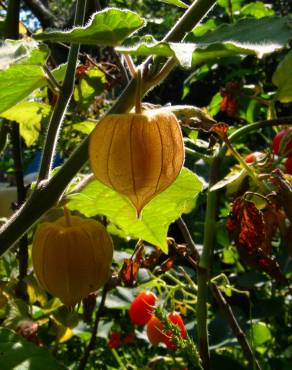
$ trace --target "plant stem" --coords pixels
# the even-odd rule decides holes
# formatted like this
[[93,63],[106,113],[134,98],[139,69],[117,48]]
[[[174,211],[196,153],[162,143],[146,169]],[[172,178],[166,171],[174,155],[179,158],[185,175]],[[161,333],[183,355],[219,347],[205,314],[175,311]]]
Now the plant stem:
[[64,209],[64,213],[66,224],[67,227],[71,227],[72,225],[71,219],[71,215],[70,212],[66,206],[64,206],[63,209]]
[[[68,56],[68,63],[64,80],[58,99],[51,116],[45,142],[38,178],[38,183],[43,180],[47,179],[49,176],[60,131],[63,120],[74,89],[75,74],[78,58],[79,48],[79,44],[72,44]],[[74,26],[78,26],[83,24],[86,6],[86,0],[77,0],[75,16]]]
[[[199,346],[199,350],[202,360],[204,369],[206,370],[210,369],[210,361],[209,348],[207,324],[207,301],[208,287],[212,257],[214,240],[215,236],[217,200],[218,192],[207,191],[206,210],[204,229],[204,236],[203,249],[197,270],[198,278],[197,327]],[[219,162],[217,157],[213,157],[210,168],[209,185],[210,189],[218,180],[219,176]]]
[[101,301],[98,310],[97,310],[95,319],[90,340],[80,361],[79,365],[78,370],[84,370],[85,368],[90,355],[90,352],[93,350],[96,343],[96,336],[98,331],[98,327],[101,315],[105,305],[105,302],[108,290],[107,286],[106,284],[103,288]]
[[180,217],[176,222],[176,223],[180,229],[187,244],[188,244],[191,254],[195,260],[196,261],[198,262],[200,258],[200,256],[194,241],[187,226],[182,217]]
[[171,30],[169,31],[163,39],[163,41],[170,42],[175,42],[183,39],[187,33],[191,31],[202,19],[206,15],[216,2],[216,0],[198,0],[193,2]]
[[136,75],[137,83],[136,87],[135,100],[135,113],[137,114],[141,114],[142,110],[141,99],[141,84],[142,80],[141,69],[138,69]]
[[219,305],[220,309],[226,318],[230,326],[240,345],[245,356],[249,363],[249,368],[251,369],[262,370],[256,358],[255,357],[251,347],[244,333],[240,327],[234,315],[230,306],[225,299],[219,288],[215,284],[211,283],[210,286],[214,297]]
[[265,189],[265,185],[259,179],[257,175],[254,171],[244,160],[234,146],[233,146],[228,138],[225,138],[225,143],[236,159],[242,167],[242,168],[246,170],[247,174],[252,178],[255,183],[259,188],[260,189]]

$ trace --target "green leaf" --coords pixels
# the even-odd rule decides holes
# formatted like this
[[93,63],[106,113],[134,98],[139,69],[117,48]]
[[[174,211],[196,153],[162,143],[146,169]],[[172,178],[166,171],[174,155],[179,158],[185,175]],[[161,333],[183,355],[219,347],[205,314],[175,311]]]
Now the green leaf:
[[92,102],[95,96],[100,95],[104,90],[106,79],[105,74],[98,68],[93,68],[88,71],[84,74],[80,80],[79,84],[75,86],[74,93],[74,100],[79,103],[83,110],[87,109]]
[[196,198],[199,193],[202,189],[202,184],[198,177],[188,169],[184,168],[176,180],[171,186],[148,203],[143,210],[141,219],[136,219],[136,211],[127,199],[121,195],[97,181],[92,181],[80,194],[72,195],[68,206],[72,210],[77,210],[89,218],[98,214],[107,216],[109,220],[120,228],[128,235],[135,239],[142,239],[154,245],[159,246],[166,254],[168,249],[166,239],[169,226],[174,221],[183,213],[189,212],[194,207]]
[[275,14],[274,10],[268,8],[267,5],[260,1],[257,1],[253,2],[244,6],[241,10],[241,14],[247,16],[252,16],[256,18],[261,18],[269,16],[274,16]]
[[267,17],[259,19],[249,18],[244,18],[233,24],[222,24],[215,30],[207,33],[200,37],[193,35],[187,40],[192,42],[212,44],[217,43],[231,44],[245,50],[249,50],[259,57],[272,52],[285,46],[292,37],[291,19],[288,17],[278,17]]
[[[187,40],[192,42],[182,43],[176,43],[158,42],[152,38],[151,40],[141,42],[133,46],[123,47],[117,47],[116,50],[121,53],[130,54],[140,56],[147,56],[152,55],[168,57],[175,57],[180,65],[184,68],[190,68],[190,67],[216,58],[227,57],[237,55],[255,55],[260,58],[267,54],[282,48],[292,37],[292,29],[289,24],[288,18],[272,17],[268,17],[260,19],[245,19],[241,20],[237,23],[229,25],[223,24],[216,29],[201,36],[190,35]],[[253,32],[256,28],[257,32]]]
[[240,11],[242,3],[245,1],[243,0],[217,0],[218,5],[219,5],[224,8],[227,12],[228,13],[230,13],[231,8],[232,10],[232,12]]
[[55,42],[61,42],[111,46],[118,45],[134,32],[136,31],[145,25],[145,21],[136,13],[129,10],[113,8],[107,8],[107,9],[94,13],[88,24],[84,27],[77,27],[67,31],[56,31],[39,33],[34,35],[35,40],[49,40]]
[[31,146],[38,139],[40,130],[41,123],[48,120],[51,109],[49,105],[43,103],[33,102],[21,102],[8,110],[0,114],[0,117],[4,118],[11,121],[15,121],[19,123],[20,127],[20,134],[24,139],[27,146]]
[[48,350],[47,350],[27,341],[9,329],[0,328],[0,352],[1,370],[49,370],[66,370],[66,368],[55,360]]
[[81,133],[89,135],[94,128],[95,128],[96,124],[96,123],[89,121],[84,121],[80,122],[73,124],[73,129]]
[[[48,56],[48,48],[44,45],[36,49],[36,42],[28,46],[25,43],[19,42],[16,44],[12,43],[14,52],[6,53],[6,57],[0,61],[1,66],[5,62],[8,67],[0,71],[0,113],[7,110],[25,98],[36,89],[45,85],[46,81],[45,74],[42,67]],[[17,49],[15,45],[18,45]]]
[[272,335],[268,325],[263,322],[256,322],[252,327],[252,329],[253,343],[255,347],[261,346],[263,344],[272,339]]
[[220,109],[220,105],[223,99],[220,93],[221,92],[217,92],[212,98],[210,103],[209,104],[208,108],[208,112],[212,117],[219,113]]
[[292,67],[292,51],[290,51],[279,64],[277,68],[272,77],[272,81],[278,88],[277,94],[276,96],[279,101],[283,103],[288,103],[292,101],[292,73],[291,75]]
[[6,40],[2,44],[0,48],[0,70],[4,70],[8,68],[11,64],[20,63],[27,63],[37,65],[42,65],[46,59],[48,55],[48,49],[44,44],[38,48],[38,43],[34,41],[27,41],[23,40],[19,41],[11,40]]
[[215,191],[223,188],[227,186],[228,185],[233,185],[234,189],[238,189],[244,179],[247,176],[246,171],[247,170],[235,168],[230,172],[221,180],[215,184],[210,188],[210,191]]
[[178,7],[187,9],[188,7],[189,6],[182,1],[180,0],[158,0],[161,2],[176,6]]

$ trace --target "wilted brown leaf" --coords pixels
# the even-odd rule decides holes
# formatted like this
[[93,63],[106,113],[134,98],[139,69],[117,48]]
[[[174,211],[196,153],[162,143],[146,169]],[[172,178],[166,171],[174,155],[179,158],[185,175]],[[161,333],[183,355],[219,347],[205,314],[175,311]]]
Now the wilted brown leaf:
[[144,248],[143,244],[138,244],[138,246],[131,258],[129,260],[128,258],[124,259],[124,263],[120,273],[122,281],[127,285],[132,286],[135,281],[136,281],[140,267],[143,261],[143,256]]
[[211,127],[210,132],[213,132],[219,135],[219,136],[222,140],[226,140],[224,139],[227,138],[227,135],[229,127],[228,124],[221,122],[215,124]]

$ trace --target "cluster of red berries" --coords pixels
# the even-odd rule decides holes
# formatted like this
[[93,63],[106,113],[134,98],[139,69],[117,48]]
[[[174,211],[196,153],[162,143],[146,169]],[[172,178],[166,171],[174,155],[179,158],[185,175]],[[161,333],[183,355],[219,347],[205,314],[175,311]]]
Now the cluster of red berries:
[[[285,173],[292,175],[292,128],[285,128],[275,135],[272,142],[272,148],[274,155],[281,157],[286,157],[284,164]],[[245,158],[245,163],[252,163],[260,159],[263,153],[259,152],[249,153]]]
[[120,347],[123,345],[128,345],[133,343],[136,339],[135,333],[133,332],[128,333],[123,339],[122,337],[122,333],[117,331],[113,331],[108,342],[108,348],[113,349],[115,349]]
[[[149,340],[152,345],[157,345],[160,343],[164,343],[168,349],[175,350],[176,346],[172,342],[173,332],[165,330],[164,325],[155,315],[154,312],[156,301],[157,299],[154,293],[146,291],[140,292],[131,304],[129,312],[130,319],[134,325],[147,325],[147,335]],[[167,315],[168,320],[173,324],[178,326],[180,330],[181,336],[184,340],[187,336],[187,332],[182,318],[178,312],[172,312]]]

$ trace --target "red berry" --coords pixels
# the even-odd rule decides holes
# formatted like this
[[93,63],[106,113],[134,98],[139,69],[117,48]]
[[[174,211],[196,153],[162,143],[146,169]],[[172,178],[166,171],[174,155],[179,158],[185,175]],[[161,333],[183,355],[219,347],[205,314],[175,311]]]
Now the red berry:
[[252,163],[259,159],[262,155],[263,157],[263,153],[259,152],[255,152],[251,153],[247,155],[246,154],[245,161],[247,163]]
[[[153,315],[147,325],[147,334],[149,341],[154,345],[158,345],[161,341],[166,345],[169,350],[175,350],[176,346],[172,342],[171,338],[174,334],[170,331],[165,331],[163,323],[155,316]],[[181,336],[184,340],[187,336],[187,332],[182,318],[178,312],[173,312],[168,314],[168,318],[173,324],[177,325],[180,329]]]
[[[181,336],[184,340],[187,336],[187,333],[183,320],[180,315],[180,314],[176,312],[173,312],[168,314],[168,318],[173,324],[177,325],[180,329]],[[164,334],[166,334],[163,340],[163,342],[167,347],[168,349],[175,350],[176,348],[176,346],[172,343],[171,338],[173,334],[171,334],[173,333],[168,331]]]
[[151,344],[155,346],[162,342],[165,336],[164,332],[163,334],[164,326],[163,324],[154,314],[149,321],[147,325],[147,335],[149,340]]
[[284,166],[285,164],[285,172],[288,174],[292,175],[292,156],[291,156],[285,161]]
[[108,345],[108,348],[113,349],[119,348],[121,345],[121,334],[118,332],[114,332],[116,331],[112,332],[111,336],[107,345]]
[[[282,130],[273,138],[272,145],[272,147],[274,154],[278,155],[280,150],[280,148],[282,149],[280,154],[286,156],[286,155],[290,155],[292,152],[292,128],[286,128]],[[288,141],[285,146],[285,148],[282,148],[281,147],[281,143],[284,137],[289,134],[290,138]]]
[[140,293],[136,297],[131,304],[129,311],[129,315],[131,320],[133,324],[138,325],[145,325],[150,319],[152,315],[156,300],[156,298],[155,294],[151,292],[144,291]]

